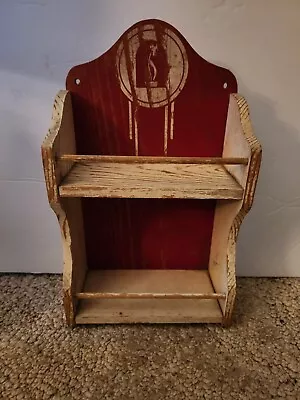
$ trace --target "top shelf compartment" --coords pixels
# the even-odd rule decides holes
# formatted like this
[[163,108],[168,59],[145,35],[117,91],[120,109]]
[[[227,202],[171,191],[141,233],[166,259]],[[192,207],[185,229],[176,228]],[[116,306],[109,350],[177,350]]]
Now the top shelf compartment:
[[60,185],[59,192],[61,197],[98,197],[121,198],[173,198],[196,199],[243,199],[243,188],[227,170],[224,165],[229,164],[247,165],[247,159],[239,158],[224,159],[220,158],[146,157],[134,157],[84,156],[67,155],[60,158],[60,162],[69,161],[75,162],[72,168]]

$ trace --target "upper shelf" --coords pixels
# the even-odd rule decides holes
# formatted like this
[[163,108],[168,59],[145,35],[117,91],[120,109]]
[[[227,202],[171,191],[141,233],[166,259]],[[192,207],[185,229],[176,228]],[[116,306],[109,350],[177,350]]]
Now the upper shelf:
[[[119,158],[113,161],[108,161],[93,159],[86,161],[77,156],[77,161],[71,170],[62,182],[59,188],[59,194],[63,197],[99,197],[122,198],[174,198],[197,199],[243,199],[243,188],[228,172],[222,164],[226,162],[215,163],[212,159],[203,159],[197,163],[183,158],[181,164],[179,158],[168,161],[160,159],[156,162],[152,159],[143,159],[138,163],[134,157],[131,161],[123,161]],[[232,164],[245,163],[242,159],[235,162],[233,158]]]

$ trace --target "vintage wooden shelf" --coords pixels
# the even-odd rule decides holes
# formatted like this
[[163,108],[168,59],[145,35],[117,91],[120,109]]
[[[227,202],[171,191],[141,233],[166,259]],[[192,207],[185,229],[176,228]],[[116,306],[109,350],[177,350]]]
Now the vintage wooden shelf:
[[42,146],[42,157],[49,202],[59,221],[62,237],[64,257],[64,272],[63,277],[65,314],[68,325],[103,323],[178,323],[193,322],[230,324],[235,298],[235,256],[237,235],[243,219],[252,206],[261,160],[261,146],[253,134],[246,100],[237,93],[236,79],[230,71],[209,63],[198,55],[175,28],[159,20],[145,20],[128,29],[110,50],[96,60],[72,68],[67,77],[67,89],[59,92],[54,102],[52,124]]

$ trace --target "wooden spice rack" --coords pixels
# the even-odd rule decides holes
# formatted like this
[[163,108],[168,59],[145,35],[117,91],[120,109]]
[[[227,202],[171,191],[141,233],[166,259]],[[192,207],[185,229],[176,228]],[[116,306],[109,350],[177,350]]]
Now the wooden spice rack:
[[[70,89],[59,92],[54,103],[52,125],[42,145],[42,155],[49,202],[58,217],[62,235],[64,256],[64,299],[66,318],[69,325],[96,323],[120,323],[201,322],[230,324],[235,296],[235,255],[237,234],[242,220],[252,205],[261,159],[261,147],[252,131],[247,104],[244,98],[237,94],[228,94],[229,98],[222,154],[214,157],[159,156],[78,154],[78,130],[72,104],[76,106],[76,98]],[[185,202],[215,201],[208,265],[205,269],[135,268],[131,265],[127,268],[107,268],[104,264],[98,269],[89,267],[87,230],[92,222],[87,222],[84,214],[86,209],[82,204],[84,198],[105,199],[160,199],[165,202],[181,199]],[[101,218],[95,214],[95,225],[101,224]],[[99,239],[99,252],[102,243]]]

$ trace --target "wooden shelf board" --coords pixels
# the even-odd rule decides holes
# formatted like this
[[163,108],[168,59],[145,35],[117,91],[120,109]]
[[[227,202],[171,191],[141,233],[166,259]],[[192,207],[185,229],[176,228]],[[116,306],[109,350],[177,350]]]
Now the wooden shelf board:
[[[218,323],[222,322],[222,314],[217,299],[143,299],[137,298],[123,299],[105,298],[95,299],[83,299],[79,301],[79,307],[76,319],[76,324],[105,323],[172,323],[197,322]],[[141,293],[208,293],[213,294],[214,292],[208,272],[204,270],[195,271],[185,270],[101,270],[95,271],[89,270],[84,287],[83,293]]]
[[65,178],[59,188],[59,192],[62,197],[103,197],[126,198],[175,198],[198,199],[242,199],[243,193],[243,189],[239,184],[226,170],[222,165],[210,164],[199,164],[133,163],[95,162],[81,162],[75,164],[69,173]]

